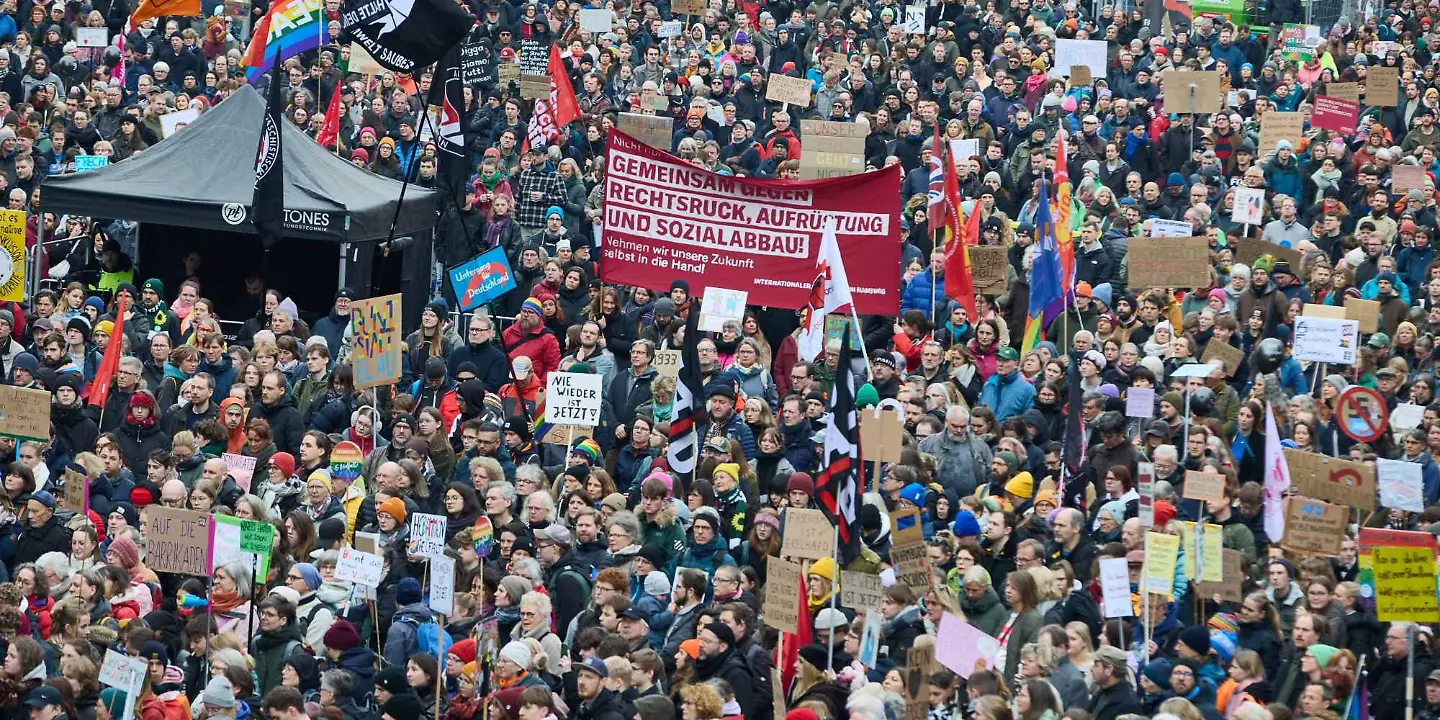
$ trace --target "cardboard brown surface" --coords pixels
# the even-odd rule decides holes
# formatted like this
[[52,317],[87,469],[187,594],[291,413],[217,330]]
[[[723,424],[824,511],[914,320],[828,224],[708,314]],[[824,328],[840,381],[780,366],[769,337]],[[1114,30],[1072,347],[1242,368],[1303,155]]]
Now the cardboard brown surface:
[[1404,164],[1398,164],[1392,168],[1392,188],[1397,191],[1407,191],[1411,189],[1424,189],[1428,177],[1424,168],[1418,165]]
[[833,556],[834,527],[822,511],[814,509],[798,508],[788,508],[785,514],[785,526],[783,532],[782,556],[790,558],[800,558],[814,560]]
[[1374,468],[1364,464],[1299,450],[1285,449],[1284,453],[1290,473],[1292,485],[1300,495],[1311,497],[1348,507],[1355,507],[1368,511],[1375,510],[1378,486]]
[[[1168,113],[1209,113],[1220,112],[1224,106],[1224,97],[1221,91],[1221,75],[1219,71],[1196,71],[1170,70],[1162,74],[1166,96],[1165,108]],[[1193,102],[1190,93],[1190,85],[1194,86]]]
[[1339,99],[1355,102],[1359,102],[1360,98],[1360,84],[1357,82],[1332,82],[1325,86],[1326,95]]
[[1221,474],[1196,471],[1186,471],[1182,498],[1214,502],[1223,502],[1225,497],[1225,476]]
[[875,574],[842,570],[840,586],[840,605],[857,610],[873,610],[880,607],[883,599],[882,593],[883,589],[880,577]]
[[1301,314],[1303,316],[1336,319],[1346,319],[1346,311],[1344,307],[1306,303],[1303,307]]
[[152,504],[146,511],[146,565],[155,571],[192,575],[205,575],[209,573],[210,519],[209,514]]
[[862,457],[865,461],[891,463],[900,462],[904,432],[903,421],[897,412],[882,410],[878,408],[856,411],[859,419]]
[[1379,328],[1380,302],[1371,300],[1364,300],[1357,298],[1347,298],[1345,305],[1345,318],[1359,321],[1359,330],[1363,333],[1370,333],[1377,332]]
[[1007,250],[1004,246],[983,246],[977,245],[968,247],[975,290],[980,293],[998,293],[1004,291],[1006,278]]
[[50,413],[51,397],[50,393],[40,390],[21,388],[10,385],[0,385],[0,435],[47,442],[50,438]]
[[1223,579],[1219,582],[1199,582],[1195,584],[1197,597],[1208,600],[1213,596],[1218,594],[1223,602],[1238,603],[1243,601],[1242,584],[1244,572],[1242,566],[1243,556],[1240,551],[1226,548],[1222,551],[1223,563]]
[[1282,546],[1306,555],[1334,555],[1340,551],[1342,539],[1346,536],[1349,513],[1345,506],[1332,504],[1300,495],[1287,498],[1285,530]]
[[909,543],[902,545],[893,545],[891,549],[891,558],[895,571],[897,581],[906,584],[919,596],[923,597],[930,585],[930,565],[927,546],[923,541],[919,543]]
[[767,558],[767,579],[763,589],[762,612],[766,624],[780,631],[793,633],[798,631],[802,565],[777,557]]
[[1253,267],[1255,259],[1263,255],[1270,255],[1277,260],[1284,260],[1290,263],[1293,268],[1298,268],[1303,256],[1298,250],[1279,246],[1261,239],[1253,238],[1242,238],[1231,242],[1235,249],[1235,260],[1248,266]]
[[1245,357],[1244,351],[1220,341],[1212,340],[1206,344],[1206,348],[1201,361],[1207,364],[1217,360],[1223,364],[1227,376],[1233,376]]
[[1399,69],[1394,67],[1372,66],[1367,71],[1365,91],[1366,104],[1373,107],[1393,107],[1398,104],[1399,96]]
[[620,113],[617,123],[617,128],[622,132],[651,147],[664,151],[669,153],[673,123],[670,118],[662,116],[646,115],[635,113]]
[[767,101],[787,103],[801,109],[808,108],[810,104],[812,84],[807,80],[777,73],[768,77],[765,97]]
[[1275,151],[1275,143],[1282,139],[1289,140],[1293,147],[1298,147],[1300,142],[1303,138],[1304,118],[1301,112],[1283,112],[1270,111],[1265,114],[1260,125],[1260,143],[1257,148],[1258,155],[1257,160],[1266,158]]

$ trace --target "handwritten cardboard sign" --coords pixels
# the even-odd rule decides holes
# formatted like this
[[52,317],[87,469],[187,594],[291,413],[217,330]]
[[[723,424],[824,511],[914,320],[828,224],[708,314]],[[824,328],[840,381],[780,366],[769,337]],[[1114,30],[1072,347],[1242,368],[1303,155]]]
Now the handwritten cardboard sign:
[[1186,471],[1182,498],[1218,503],[1224,502],[1225,496],[1225,475],[1218,473],[1211,473],[1196,471]]
[[[187,575],[205,575],[209,573],[210,539],[210,514],[152,504],[147,510],[146,517],[146,560],[149,567],[157,572],[166,572]],[[242,526],[242,543],[245,534]]]
[[672,118],[634,113],[620,113],[617,123],[617,127],[620,131],[653,148],[668,152],[670,151],[673,128]]
[[1202,357],[1202,362],[1208,364],[1216,362],[1222,363],[1226,376],[1233,376],[1243,362],[1245,355],[1243,351],[1219,340],[1212,340],[1206,344],[1206,349]]
[[1425,169],[1420,166],[1406,163],[1397,165],[1392,168],[1392,189],[1401,192],[1413,189],[1423,189],[1428,179]]
[[1306,555],[1333,555],[1339,553],[1342,540],[1345,536],[1349,513],[1346,507],[1299,495],[1288,497],[1283,546]]
[[681,350],[665,349],[667,350],[657,350],[654,361],[657,372],[660,377],[665,377],[674,379],[678,377],[678,373],[682,365]]
[[1325,91],[1327,96],[1339,99],[1358,103],[1360,98],[1360,84],[1357,82],[1333,82],[1325,85]]
[[246,520],[241,520],[239,540],[239,550],[244,553],[263,554],[269,554],[273,549],[275,527],[265,522]]
[[68,469],[63,472],[64,491],[61,500],[62,507],[80,515],[85,515],[88,509],[89,490],[90,482],[86,475]]
[[793,633],[798,631],[800,594],[802,590],[802,568],[800,564],[780,558],[772,557],[767,560],[767,578],[763,591],[762,611],[765,623],[780,631]]
[[1374,469],[1365,464],[1298,450],[1284,449],[1284,454],[1290,473],[1292,485],[1298,494],[1368,511],[1374,510],[1377,487]]
[[1224,602],[1238,603],[1243,600],[1242,586],[1243,574],[1242,566],[1243,556],[1239,550],[1222,549],[1222,579],[1217,582],[1209,582],[1203,581],[1196,583],[1196,595],[1201,598],[1208,599],[1218,594]]
[[246,492],[250,492],[258,458],[232,453],[222,453],[222,459],[225,463],[228,474],[235,479],[236,483]]
[[1165,107],[1167,112],[1184,113],[1210,113],[1219,112],[1223,109],[1224,97],[1220,90],[1221,86],[1221,73],[1217,71],[1193,71],[1171,70],[1164,73],[1164,84],[1166,92]]
[[1297,250],[1276,245],[1261,239],[1251,238],[1242,238],[1233,242],[1235,247],[1235,260],[1253,267],[1254,261],[1262,255],[1269,255],[1278,260],[1283,260],[1289,262],[1292,268],[1298,268],[1302,259],[1302,254]]
[[896,574],[897,580],[906,584],[919,596],[923,596],[930,586],[930,565],[927,546],[922,542],[903,545],[892,545],[891,558]]
[[858,610],[879,608],[883,599],[882,593],[883,589],[880,577],[872,573],[847,571],[841,570],[840,601],[842,606]]
[[0,436],[5,436],[44,442],[50,439],[50,414],[51,394],[45,391],[16,387],[12,385],[0,385]]
[[1211,280],[1208,239],[1204,237],[1183,238],[1135,238],[1129,245],[1129,285],[1133,288],[1201,288],[1210,286]]
[[1399,68],[1393,67],[1385,67],[1377,65],[1368,69],[1366,78],[1365,89],[1366,104],[1375,107],[1393,107],[1398,104],[1399,94]]
[[444,555],[446,520],[445,516],[420,513],[416,513],[410,516],[407,554],[416,557],[434,558]]
[[1007,250],[1001,246],[969,246],[969,252],[976,293],[988,294],[1002,292],[1006,284]]
[[1305,117],[1299,112],[1281,112],[1271,111],[1266,113],[1261,124],[1260,143],[1257,149],[1260,158],[1266,158],[1276,150],[1276,143],[1280,140],[1288,140],[1293,148],[1297,147],[1303,138]]
[[833,556],[834,527],[822,511],[802,508],[788,508],[785,514],[785,524],[783,535],[782,555],[792,558],[799,558],[815,560]]
[[810,107],[812,83],[808,80],[777,73],[767,78],[766,101],[788,103],[802,109]]

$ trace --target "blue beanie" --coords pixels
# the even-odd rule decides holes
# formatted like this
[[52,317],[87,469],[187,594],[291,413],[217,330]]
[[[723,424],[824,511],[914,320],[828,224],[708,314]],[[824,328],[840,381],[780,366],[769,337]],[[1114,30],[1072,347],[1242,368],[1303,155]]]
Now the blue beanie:
[[399,582],[396,589],[396,605],[401,607],[421,602],[422,596],[421,587],[419,581],[412,577],[406,577]]
[[952,526],[952,532],[957,538],[972,537],[977,537],[981,535],[981,531],[976,517],[968,511],[961,511],[958,514]]
[[1167,178],[1167,186],[1174,187],[1183,187],[1185,184],[1184,176],[1178,172],[1171,172]]
[[564,211],[557,205],[552,205],[545,211],[545,218],[548,222],[549,217],[553,215],[559,215],[562,221],[564,220]]
[[925,507],[926,492],[923,486],[917,483],[910,483],[901,489],[899,494],[900,498],[908,501],[921,508]]
[[294,566],[302,575],[309,590],[314,591],[322,584],[322,579],[316,566],[310,563],[298,563]]

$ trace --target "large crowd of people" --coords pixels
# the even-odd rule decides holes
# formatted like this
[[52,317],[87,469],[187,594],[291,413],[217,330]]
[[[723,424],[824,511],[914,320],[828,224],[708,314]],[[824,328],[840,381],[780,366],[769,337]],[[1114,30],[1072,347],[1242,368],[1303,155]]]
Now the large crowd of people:
[[[18,1],[0,8],[0,186],[9,208],[30,211],[29,238],[46,289],[0,307],[0,358],[8,384],[51,394],[49,437],[0,440],[7,464],[0,499],[0,720],[198,720],[263,716],[272,720],[780,720],[1240,720],[1440,718],[1440,663],[1432,625],[1378,621],[1360,528],[1432,532],[1440,518],[1440,415],[1435,376],[1440,270],[1434,248],[1440,4],[1397,0],[1290,44],[1280,31],[1303,18],[1298,2],[1271,2],[1230,17],[1047,0],[927,4],[921,28],[900,3],[713,0],[697,15],[660,3],[467,0],[475,41],[502,64],[528,39],[557,44],[581,115],[549,143],[529,132],[533,103],[498,78],[466,86],[462,125],[470,173],[436,213],[435,256],[447,268],[504,247],[518,286],[477,313],[459,314],[447,289],[406,329],[399,381],[357,390],[349,308],[370,293],[341,288],[330,307],[297,307],[292,289],[203,267],[197,250],[174,278],[137,268],[134,221],[46,213],[43,183],[92,154],[122,164],[160,144],[164,114],[211,107],[247,83],[241,59],[266,4],[205,3],[206,18],[152,18],[126,31],[127,3]],[[858,317],[853,358],[833,338],[815,358],[800,357],[795,309],[753,306],[721,331],[685,337],[702,288],[658,276],[650,288],[608,284],[594,225],[604,205],[605,139],[625,111],[672,118],[674,154],[716,173],[787,179],[800,176],[803,119],[865,124],[865,166],[901,166],[903,239],[894,313]],[[353,73],[338,0],[324,2],[330,42],[257,81],[280,84],[287,117],[363,170],[426,187],[444,183],[425,110],[431,75]],[[860,376],[857,405],[897,404],[904,418],[897,461],[862,465],[855,560],[806,562],[800,635],[780,635],[763,614],[770,560],[782,557],[788,510],[815,507],[836,378]],[[1421,466],[1423,511],[1354,509],[1337,554],[1311,555],[1268,533],[1266,454],[1280,448],[1365,462],[1396,459]],[[159,506],[266,522],[279,528],[266,561],[222,561],[208,577],[156,572],[147,563],[147,515]],[[966,303],[945,294],[946,258],[930,203],[932,160],[956,164],[967,216],[980,214],[979,244],[1007,247],[1006,282]],[[1074,301],[1026,347],[1038,203],[1053,196],[1060,151],[1073,189]],[[1139,589],[1149,533],[1183,535],[1191,522],[1213,523],[1242,559],[1234,595],[1202,592],[1181,552],[1171,587]],[[1192,288],[1131,287],[1126,253],[1159,219],[1183,222],[1210,241],[1210,284]],[[1353,298],[1380,304],[1352,366],[1295,359],[1293,331],[1307,304],[1343,306]],[[1309,116],[1331,83],[1364,82],[1374,67],[1399,69],[1398,103],[1363,107],[1354,133],[1312,129]],[[667,449],[683,390],[654,361],[690,341],[700,366],[697,469],[675,473]],[[539,396],[552,372],[599,374],[604,402],[595,428],[550,428]],[[1424,415],[1358,443],[1338,417],[1337,397],[1355,384]],[[453,613],[432,612],[429,561],[412,554],[409,519],[440,514],[455,575]],[[991,637],[997,649],[973,668],[921,665],[947,614]],[[1220,70],[1224,111],[1191,115],[1165,103],[1168,72]],[[892,537],[918,511],[930,574],[922,587],[895,576]],[[1058,39],[1105,39],[1107,72],[1073,84]],[[363,546],[383,557],[383,581],[372,589],[335,577],[341,550]],[[1100,560],[1124,559],[1133,585],[1129,613],[1103,613]],[[777,73],[810,80],[815,100],[805,108],[765,100],[766,80]],[[879,574],[884,587],[876,608],[840,602],[845,573]],[[100,681],[112,650],[149,668],[133,689]],[[1301,112],[1302,135],[1260,145],[1267,113]],[[1223,500],[1187,499],[1187,471],[1223,475]],[[1233,221],[1237,188],[1264,191],[1261,224]],[[1184,378],[1218,343],[1240,361]],[[581,9],[612,11],[609,33],[581,28]],[[979,140],[975,157],[931,156],[953,140]],[[242,287],[249,306],[223,310],[210,298]],[[1127,411],[1135,389],[1155,392],[1150,416]],[[252,478],[239,477],[225,454],[255,459]],[[94,48],[91,27],[121,41]]]

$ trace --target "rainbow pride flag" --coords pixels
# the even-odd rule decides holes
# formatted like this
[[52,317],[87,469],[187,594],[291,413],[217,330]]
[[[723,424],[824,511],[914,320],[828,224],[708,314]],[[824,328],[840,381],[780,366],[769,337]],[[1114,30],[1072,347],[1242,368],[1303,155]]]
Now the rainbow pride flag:
[[254,39],[240,62],[245,67],[247,79],[253,84],[267,71],[274,67],[278,53],[280,63],[305,52],[318,49],[327,35],[324,19],[324,0],[279,0],[270,6],[269,10],[256,27]]

